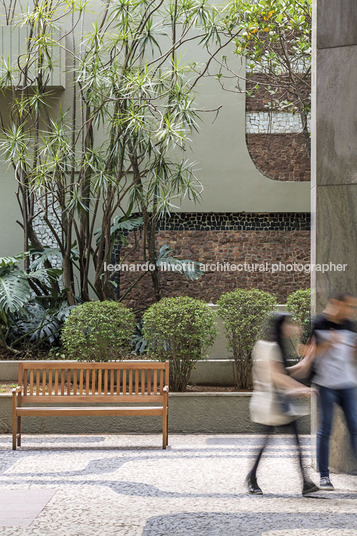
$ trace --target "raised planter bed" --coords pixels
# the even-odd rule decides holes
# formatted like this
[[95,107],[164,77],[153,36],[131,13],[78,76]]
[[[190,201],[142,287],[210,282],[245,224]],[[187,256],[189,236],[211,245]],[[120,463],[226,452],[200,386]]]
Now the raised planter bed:
[[[215,434],[258,433],[262,430],[250,421],[249,410],[249,404],[251,393],[243,392],[190,392],[186,393],[170,393],[169,400],[169,433],[210,433]],[[41,434],[59,434],[116,433],[161,433],[161,419],[154,417],[150,419],[138,417],[92,417],[77,417],[73,419],[69,417],[59,417],[48,419],[44,417],[34,417],[24,420],[24,433]],[[0,433],[11,433],[11,394],[0,394]],[[304,417],[300,419],[301,433],[310,434],[310,417]]]

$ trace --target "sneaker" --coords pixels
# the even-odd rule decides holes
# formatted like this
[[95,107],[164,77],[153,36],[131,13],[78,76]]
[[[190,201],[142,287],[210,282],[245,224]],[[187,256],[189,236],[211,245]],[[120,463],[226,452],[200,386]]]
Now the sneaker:
[[260,487],[258,486],[256,478],[248,478],[247,477],[246,482],[248,489],[248,493],[256,495],[262,495],[263,493]]
[[327,476],[323,477],[321,477],[320,482],[320,489],[325,490],[334,490],[334,487],[331,482],[329,477]]
[[320,488],[314,484],[315,483],[309,480],[305,480],[307,481],[304,481],[302,493],[303,496],[309,495],[310,493],[314,493],[318,491],[319,491]]

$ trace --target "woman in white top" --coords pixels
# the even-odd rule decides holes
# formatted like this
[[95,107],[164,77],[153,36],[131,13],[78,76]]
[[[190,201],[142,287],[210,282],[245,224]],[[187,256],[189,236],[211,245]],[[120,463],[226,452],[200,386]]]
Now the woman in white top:
[[253,367],[253,380],[254,390],[250,404],[251,420],[266,426],[266,433],[260,450],[252,468],[246,478],[249,493],[262,495],[262,491],[257,482],[256,474],[261,457],[271,434],[276,426],[289,426],[293,432],[298,452],[299,462],[303,483],[302,495],[306,495],[320,489],[306,476],[302,461],[302,455],[296,420],[300,415],[308,413],[294,408],[293,398],[310,397],[313,391],[290,377],[287,370],[286,343],[288,339],[297,335],[298,327],[292,323],[291,315],[284,313],[278,313],[273,315],[263,336],[255,345],[252,353]]

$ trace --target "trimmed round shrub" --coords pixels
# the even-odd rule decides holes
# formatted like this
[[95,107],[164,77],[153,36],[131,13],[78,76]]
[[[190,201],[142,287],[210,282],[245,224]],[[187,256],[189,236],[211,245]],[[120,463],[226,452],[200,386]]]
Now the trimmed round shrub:
[[161,361],[170,360],[170,389],[174,391],[185,391],[192,369],[197,360],[203,358],[208,347],[213,344],[217,334],[214,315],[205,302],[189,297],[171,297],[163,299],[149,307],[143,316],[143,334],[148,343],[148,355]]
[[294,292],[289,295],[286,302],[286,306],[288,311],[292,314],[295,321],[299,324],[302,329],[302,335],[301,340],[305,344],[309,336],[310,331],[311,319],[311,289],[302,289]]
[[218,301],[218,315],[224,320],[226,335],[228,342],[228,349],[232,351],[235,364],[235,373],[236,387],[239,389],[252,389],[252,366],[251,353],[264,318],[272,312],[277,304],[275,296],[267,292],[256,289],[237,289],[237,290],[226,293],[221,296]]
[[73,309],[65,323],[61,335],[61,340],[66,358],[82,361],[103,361],[120,360],[130,356],[131,348],[130,342],[135,329],[135,317],[133,312],[121,303],[113,301],[93,301],[84,303]]

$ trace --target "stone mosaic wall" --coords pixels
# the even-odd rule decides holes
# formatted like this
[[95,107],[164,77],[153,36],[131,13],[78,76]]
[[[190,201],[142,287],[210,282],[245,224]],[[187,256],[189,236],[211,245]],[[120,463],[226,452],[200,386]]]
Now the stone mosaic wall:
[[[48,219],[58,235],[61,236],[61,226],[58,217],[60,213],[59,206],[54,203],[52,197],[49,193],[47,196],[47,200],[42,199],[35,202],[35,213],[38,215],[34,219],[33,226],[37,236],[43,246],[54,248],[58,248],[58,244],[52,232],[44,220],[44,203],[46,203]],[[53,256],[51,262],[53,267],[58,268],[62,268],[62,259],[60,255],[56,256]]]
[[[302,126],[301,119],[299,115],[286,112],[275,112],[255,111],[255,112],[246,112],[246,133],[249,134],[283,134],[300,133],[302,130]],[[309,117],[308,122],[308,128],[310,128],[311,121]]]
[[[250,214],[182,214],[180,219],[176,215],[159,228],[157,239],[157,248],[168,244],[174,251],[174,256],[212,265],[198,281],[187,281],[182,273],[159,271],[164,296],[186,295],[215,303],[222,293],[239,288],[257,288],[275,293],[281,304],[293,290],[310,287],[310,275],[305,272],[280,271],[275,273],[253,269],[248,269],[248,265],[268,263],[310,263],[310,214]],[[149,271],[134,288],[124,302],[136,310],[151,304],[153,294],[151,277]],[[143,263],[141,231],[136,231],[138,249],[134,248],[134,232],[129,234],[130,245],[116,250],[115,262],[130,263]],[[116,279],[119,284],[118,290],[122,296],[140,275],[141,272],[124,272]],[[247,269],[243,271],[224,270],[224,264],[247,264]]]
[[[37,236],[41,242],[44,246],[53,247],[59,247],[53,235],[48,226],[44,221],[43,216],[43,209],[42,205],[38,201],[35,205],[35,213],[38,214],[34,220],[33,226]],[[58,219],[56,215],[55,207],[50,204],[47,209],[48,218],[50,222],[53,226],[56,232],[60,232],[60,225]]]
[[159,229],[164,230],[205,230],[210,231],[217,230],[242,230],[246,231],[253,230],[258,231],[279,230],[283,231],[304,230],[310,230],[310,213],[245,213],[172,213],[170,217],[159,221]]

